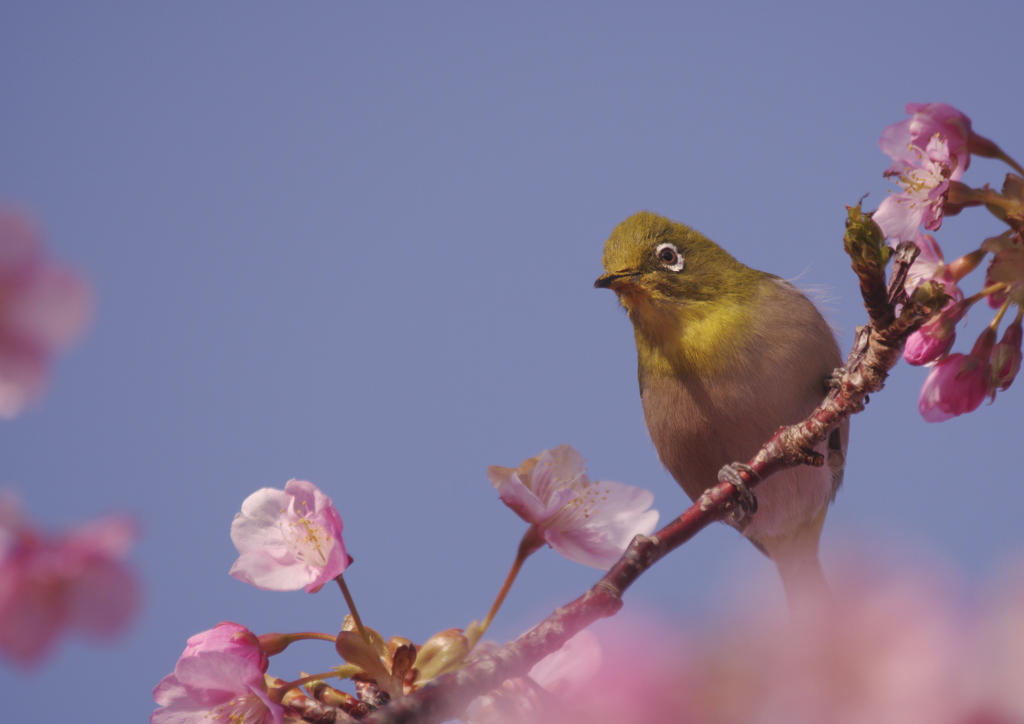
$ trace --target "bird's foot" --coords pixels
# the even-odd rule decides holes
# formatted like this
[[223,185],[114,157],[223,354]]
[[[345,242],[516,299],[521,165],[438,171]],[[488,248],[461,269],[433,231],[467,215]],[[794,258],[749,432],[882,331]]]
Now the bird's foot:
[[838,367],[833,370],[829,376],[825,378],[825,384],[826,390],[837,390],[841,388],[842,379],[846,372],[845,367]]
[[719,482],[727,482],[734,486],[739,494],[739,499],[732,518],[738,522],[756,513],[758,508],[757,498],[744,481],[739,472],[747,473],[751,479],[760,482],[760,476],[748,465],[738,462],[725,465],[718,473]]

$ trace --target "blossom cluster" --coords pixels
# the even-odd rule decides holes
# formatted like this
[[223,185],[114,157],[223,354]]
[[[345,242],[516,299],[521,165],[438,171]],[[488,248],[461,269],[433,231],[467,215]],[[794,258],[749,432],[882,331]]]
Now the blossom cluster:
[[819,599],[800,616],[789,620],[782,611],[748,604],[771,600],[771,594],[748,582],[731,610],[722,611],[715,621],[689,622],[627,612],[571,639],[565,647],[538,663],[525,678],[510,681],[472,706],[468,718],[472,724],[721,724],[862,724],[1013,724],[1024,719],[1024,575],[1007,575],[997,593],[974,601],[945,576],[924,566],[885,571],[890,562],[860,558],[837,567],[832,582],[835,596]]
[[[1020,368],[1022,356],[1022,322],[1024,315],[1024,169],[991,141],[974,132],[969,117],[947,104],[907,104],[909,118],[885,129],[879,147],[894,160],[884,175],[894,179],[900,190],[888,196],[872,216],[893,247],[901,242],[914,242],[921,253],[910,269],[907,288],[911,295],[931,283],[939,284],[949,298],[946,306],[908,339],[903,355],[910,364],[932,366],[919,397],[919,410],[925,421],[938,422],[976,410],[986,398],[994,400],[996,393],[1010,388]],[[925,231],[938,231],[946,215],[957,214],[966,207],[984,205],[1010,227],[1004,234],[983,241],[978,248],[947,264],[936,239]],[[1007,174],[1000,194],[987,187],[973,189],[960,181],[971,163],[971,154],[1001,159],[1015,170]],[[984,298],[996,312],[990,324],[983,330],[968,353],[952,352],[958,326],[972,307]],[[966,298],[959,286],[962,279],[980,266],[988,254],[992,255],[986,269],[984,289]],[[1010,320],[999,337],[999,328],[1006,317]]]
[[138,588],[134,574],[124,561],[135,539],[135,524],[125,517],[114,517],[98,520],[58,535],[49,535],[41,531],[22,514],[13,495],[0,495],[0,654],[21,666],[35,666],[51,651],[62,634],[75,631],[93,639],[111,639],[123,633],[133,618],[138,606]]
[[[310,482],[292,479],[283,490],[264,488],[247,497],[231,525],[231,537],[239,554],[229,575],[263,590],[316,592],[333,579],[338,583],[351,612],[338,634],[312,632],[255,634],[241,624],[226,622],[190,638],[174,669],[153,690],[154,699],[160,707],[151,715],[152,724],[199,724],[210,720],[251,724],[281,724],[286,720],[343,721],[356,720],[387,701],[409,693],[487,650],[487,644],[475,649],[526,558],[547,543],[571,560],[605,569],[618,559],[635,535],[651,533],[659,515],[649,509],[654,497],[647,491],[617,483],[592,483],[586,474],[582,457],[569,445],[527,460],[517,469],[491,467],[487,473],[504,501],[531,525],[520,545],[516,563],[486,618],[463,629],[444,629],[420,645],[399,636],[387,640],[361,620],[342,574],[352,562],[342,538],[343,522],[331,499]],[[329,671],[285,681],[268,674],[268,659],[300,639],[332,642],[341,662]],[[352,679],[355,696],[328,685],[326,679]]]

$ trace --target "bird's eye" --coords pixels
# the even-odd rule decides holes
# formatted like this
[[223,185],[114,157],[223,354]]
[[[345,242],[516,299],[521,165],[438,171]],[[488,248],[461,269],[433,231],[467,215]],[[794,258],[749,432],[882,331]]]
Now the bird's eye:
[[675,272],[683,271],[684,265],[684,260],[675,245],[670,243],[662,243],[656,249],[655,254],[657,259],[669,270]]

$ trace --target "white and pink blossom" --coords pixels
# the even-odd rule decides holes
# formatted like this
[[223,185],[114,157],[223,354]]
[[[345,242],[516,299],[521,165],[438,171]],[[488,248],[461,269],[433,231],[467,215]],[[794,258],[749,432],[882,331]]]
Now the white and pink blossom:
[[270,697],[264,676],[267,666],[266,656],[259,647],[257,636],[243,626],[229,622],[223,622],[216,627],[191,637],[174,670],[153,689],[154,700],[160,707],[150,717],[151,724],[282,724],[284,708]]
[[954,160],[950,176],[951,180],[959,180],[970,165],[970,142],[974,136],[969,118],[954,107],[943,103],[921,104],[909,103],[904,110],[912,116],[904,121],[887,126],[878,142],[881,150],[895,160],[911,161],[918,151],[926,149],[930,141],[937,136],[945,140],[950,155]]
[[229,574],[260,589],[282,591],[303,589],[313,593],[343,572],[350,562],[342,537],[342,520],[330,499],[310,482],[291,479],[283,490],[264,488],[250,495],[243,503],[231,526],[231,537],[240,555]]
[[516,469],[494,466],[488,468],[488,478],[498,491],[502,500],[525,521],[535,526],[540,537],[560,554],[573,561],[605,570],[617,561],[635,536],[651,534],[657,524],[658,512],[650,509],[654,495],[648,490],[610,481],[592,482],[586,474],[584,460],[572,446],[563,445],[525,461]]
[[920,226],[933,231],[940,228],[943,220],[943,206],[948,192],[949,182],[955,166],[955,160],[950,154],[947,142],[939,136],[933,136],[924,149],[913,148],[909,158],[898,158],[884,175],[895,179],[902,191],[887,195],[873,215],[873,219],[893,245],[901,241],[917,241]]

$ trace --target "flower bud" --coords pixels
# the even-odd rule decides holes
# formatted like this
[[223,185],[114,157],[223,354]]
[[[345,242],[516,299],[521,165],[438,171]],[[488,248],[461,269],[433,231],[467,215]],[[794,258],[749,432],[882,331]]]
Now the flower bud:
[[993,389],[1005,390],[1010,387],[1020,369],[1022,360],[1022,339],[1024,332],[1021,319],[1017,320],[1007,327],[1001,340],[993,348],[992,353],[991,376],[990,384]]
[[435,634],[420,647],[415,663],[415,667],[418,671],[420,682],[428,681],[461,664],[464,660],[470,649],[467,639],[459,629],[449,629]]
[[956,325],[969,307],[960,301],[949,306],[934,319],[909,336],[904,349],[904,358],[911,365],[921,365],[933,362],[942,358],[949,352],[956,338]]
[[280,653],[296,640],[295,636],[287,634],[275,633],[264,634],[257,636],[259,645],[263,652],[268,656],[272,656]]
[[954,279],[958,281],[976,269],[987,253],[984,249],[979,249],[955,260],[947,266],[947,270]]

